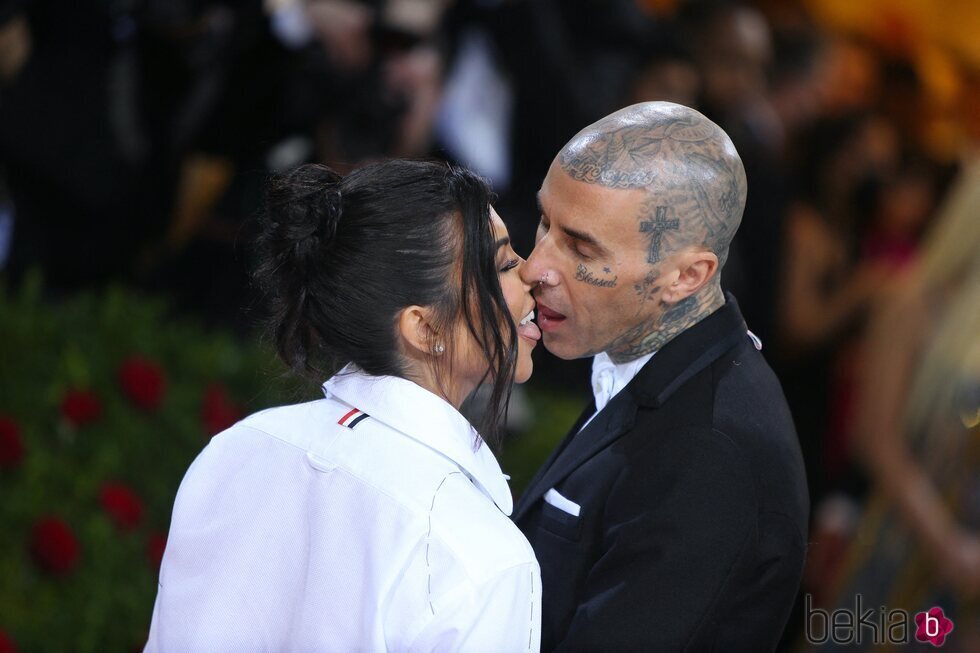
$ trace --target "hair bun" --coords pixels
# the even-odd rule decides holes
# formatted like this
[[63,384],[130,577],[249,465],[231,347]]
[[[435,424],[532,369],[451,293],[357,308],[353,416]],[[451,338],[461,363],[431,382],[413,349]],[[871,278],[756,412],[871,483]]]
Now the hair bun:
[[332,241],[336,234],[337,227],[340,221],[342,214],[342,197],[338,182],[330,183],[324,186],[323,191],[322,214],[319,219],[317,229],[320,236],[325,242]]
[[268,189],[266,201],[269,216],[278,229],[280,236],[291,241],[307,241],[315,236],[324,245],[335,237],[342,211],[342,200],[340,188],[342,177],[327,166],[316,164],[306,164],[293,169],[272,179]]

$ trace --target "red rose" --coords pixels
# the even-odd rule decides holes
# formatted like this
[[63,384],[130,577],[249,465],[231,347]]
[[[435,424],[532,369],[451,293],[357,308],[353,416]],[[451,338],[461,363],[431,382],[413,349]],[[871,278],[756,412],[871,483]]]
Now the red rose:
[[11,419],[5,416],[0,415],[0,469],[4,468],[11,469],[19,465],[24,455],[24,448],[18,425]]
[[155,411],[160,405],[165,394],[166,382],[161,367],[154,362],[136,355],[125,360],[119,367],[118,374],[119,381],[123,392],[136,407],[148,412]]
[[102,404],[97,395],[92,390],[75,388],[67,391],[62,400],[60,409],[62,414],[69,422],[77,427],[84,426],[98,419],[102,412]]
[[151,566],[155,570],[159,570],[167,543],[167,535],[158,532],[150,533],[146,548],[146,553]]
[[137,526],[142,518],[143,510],[142,502],[134,492],[124,485],[117,483],[108,483],[102,486],[100,494],[100,502],[103,508],[118,527],[123,530],[131,530]]
[[17,653],[17,649],[12,640],[4,631],[0,630],[0,653]]
[[59,576],[65,576],[74,569],[78,562],[80,555],[80,548],[78,542],[69,526],[57,517],[46,517],[37,522],[32,529],[31,552],[36,564],[43,570]]
[[205,391],[202,406],[202,420],[208,434],[212,436],[228,428],[237,422],[241,417],[241,411],[231,400],[225,388],[219,384],[215,383],[208,386]]

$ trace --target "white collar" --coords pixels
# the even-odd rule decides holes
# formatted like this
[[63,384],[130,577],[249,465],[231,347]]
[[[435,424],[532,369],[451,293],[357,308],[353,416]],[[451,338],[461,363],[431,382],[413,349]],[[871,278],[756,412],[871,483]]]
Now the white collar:
[[594,356],[592,370],[592,387],[595,399],[597,412],[601,411],[609,401],[629,383],[656,352],[653,352],[627,362],[616,364],[604,351]]
[[508,517],[513,511],[513,499],[507,482],[494,455],[469,422],[449,403],[413,382],[394,376],[371,376],[351,363],[323,384],[323,392],[365,412],[372,418],[410,437],[454,462],[498,507]]
[[[596,404],[596,412],[601,411],[605,405],[633,379],[657,351],[648,354],[624,363],[616,364],[604,351],[598,354],[593,358],[592,375],[592,387]],[[762,342],[753,332],[747,331],[748,336],[757,350],[762,350]]]

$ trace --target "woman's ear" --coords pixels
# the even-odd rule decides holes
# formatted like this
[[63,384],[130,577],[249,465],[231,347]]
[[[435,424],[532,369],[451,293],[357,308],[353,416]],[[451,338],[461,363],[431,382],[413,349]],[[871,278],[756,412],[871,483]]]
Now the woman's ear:
[[439,340],[439,335],[432,327],[432,310],[426,307],[412,305],[403,309],[398,316],[398,327],[401,338],[410,356],[421,355],[439,355],[445,351],[445,344]]

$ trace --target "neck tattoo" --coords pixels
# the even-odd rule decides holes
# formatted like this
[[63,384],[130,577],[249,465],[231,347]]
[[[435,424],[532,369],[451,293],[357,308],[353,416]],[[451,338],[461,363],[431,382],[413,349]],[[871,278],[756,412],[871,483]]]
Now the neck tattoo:
[[715,284],[704,289],[700,292],[672,305],[662,305],[664,311],[657,320],[647,319],[627,331],[604,348],[612,361],[618,364],[630,361],[649,353],[657,351],[678,335],[701,321],[724,304],[724,297],[719,285]]

